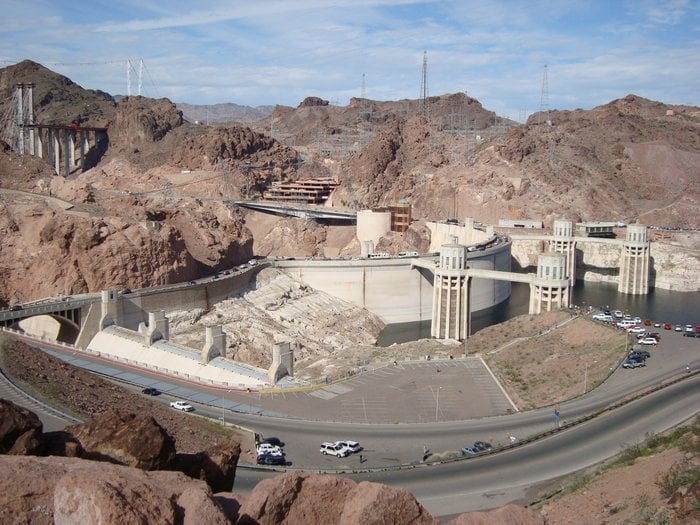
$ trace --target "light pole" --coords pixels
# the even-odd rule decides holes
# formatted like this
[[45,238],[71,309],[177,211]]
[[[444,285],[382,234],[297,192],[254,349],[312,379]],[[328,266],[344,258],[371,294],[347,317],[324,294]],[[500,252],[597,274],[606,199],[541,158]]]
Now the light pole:
[[225,389],[222,393],[222,399],[221,404],[222,412],[222,416],[221,418],[223,426],[225,426],[225,410],[224,403],[226,399],[225,394],[227,393],[225,392],[231,393],[231,390],[225,391]]
[[435,419],[436,423],[438,421],[439,405],[439,393],[442,388],[443,387],[439,387],[437,388],[436,397],[436,408]]
[[[587,373],[589,364],[587,360],[585,365],[584,382],[584,386],[583,393],[584,395],[587,391]],[[597,363],[597,360],[595,360],[591,363],[593,364]]]

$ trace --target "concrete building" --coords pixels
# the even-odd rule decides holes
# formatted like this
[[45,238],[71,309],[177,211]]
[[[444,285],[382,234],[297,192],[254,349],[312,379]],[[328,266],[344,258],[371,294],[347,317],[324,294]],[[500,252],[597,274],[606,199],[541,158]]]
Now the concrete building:
[[[357,212],[357,217],[356,236],[359,241],[361,246],[366,247],[370,245],[364,244],[371,241],[372,251],[374,246],[378,244],[380,239],[391,230],[391,212],[387,210],[383,211],[367,210],[362,210]],[[364,257],[368,254],[363,253]]]

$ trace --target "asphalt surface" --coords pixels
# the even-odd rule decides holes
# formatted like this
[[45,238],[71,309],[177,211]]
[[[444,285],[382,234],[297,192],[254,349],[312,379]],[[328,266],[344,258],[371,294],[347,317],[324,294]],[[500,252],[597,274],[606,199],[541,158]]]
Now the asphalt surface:
[[[575,460],[540,464],[536,471],[520,470],[523,479],[510,476],[507,464],[501,467],[499,482],[488,485],[475,481],[463,467],[449,467],[452,474],[440,473],[444,467],[432,466],[438,478],[419,476],[394,468],[426,469],[422,461],[426,449],[430,454],[458,453],[461,447],[478,439],[491,441],[495,445],[521,445],[531,436],[554,429],[556,424],[551,407],[509,415],[510,404],[495,380],[477,358],[397,363],[349,377],[346,381],[306,391],[253,393],[205,388],[71,353],[51,351],[68,361],[129,383],[135,389],[153,385],[165,393],[156,400],[166,403],[173,399],[188,399],[195,405],[197,413],[219,418],[265,434],[282,438],[292,468],[348,475],[407,487],[436,515],[492,506],[511,500],[527,488],[528,482],[561,474],[567,468],[579,468],[599,460],[602,453],[611,455],[619,451],[621,445],[679,422],[697,412],[697,406],[682,398],[676,401],[685,403],[682,411],[669,405],[668,414],[654,413],[653,420],[643,415],[655,409],[654,405],[646,405],[643,411],[621,419],[615,429],[604,423],[582,441],[605,439],[605,443],[592,450],[576,442],[568,452]],[[582,396],[559,405],[563,425],[659,384],[683,377],[697,386],[695,371],[700,370],[700,338],[689,338],[673,331],[662,331],[661,343],[650,350],[652,355],[644,368],[615,370],[602,385]],[[362,453],[340,458],[320,455],[319,448],[321,441],[356,439],[365,447]],[[237,473],[236,490],[245,493],[260,479],[276,473],[272,470],[242,467]],[[460,488],[450,489],[437,481],[442,475],[460,480]],[[527,462],[510,451],[502,456]],[[496,461],[497,454],[478,461]]]

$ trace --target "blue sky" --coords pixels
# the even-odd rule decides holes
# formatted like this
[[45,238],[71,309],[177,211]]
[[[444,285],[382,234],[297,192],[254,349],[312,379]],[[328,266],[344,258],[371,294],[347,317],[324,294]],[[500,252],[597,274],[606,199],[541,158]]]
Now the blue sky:
[[518,120],[540,109],[545,63],[549,109],[589,109],[631,93],[670,104],[700,105],[700,0],[589,0],[569,1],[443,0],[437,1],[385,0],[180,0],[88,1],[3,0],[0,24],[0,68],[28,58],[66,76],[83,87],[122,95],[127,93],[127,63],[131,63],[131,94],[138,94],[139,64],[142,59],[141,95],[195,104],[232,102],[245,105],[283,104],[296,107],[306,96],[318,96],[342,106],[362,94],[363,76],[365,96],[377,100],[417,99],[421,92],[423,53],[427,53],[428,95],[465,92],[502,116]]

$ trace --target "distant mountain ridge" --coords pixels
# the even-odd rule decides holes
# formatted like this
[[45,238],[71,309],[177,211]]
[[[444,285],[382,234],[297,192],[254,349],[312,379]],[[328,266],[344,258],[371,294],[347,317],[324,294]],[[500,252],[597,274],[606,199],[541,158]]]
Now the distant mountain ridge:
[[269,116],[274,110],[274,105],[257,106],[255,107],[240,105],[233,103],[224,103],[208,105],[196,105],[185,103],[176,103],[177,108],[182,111],[184,119],[192,123],[215,124],[222,124],[234,122],[243,123],[251,123]]

